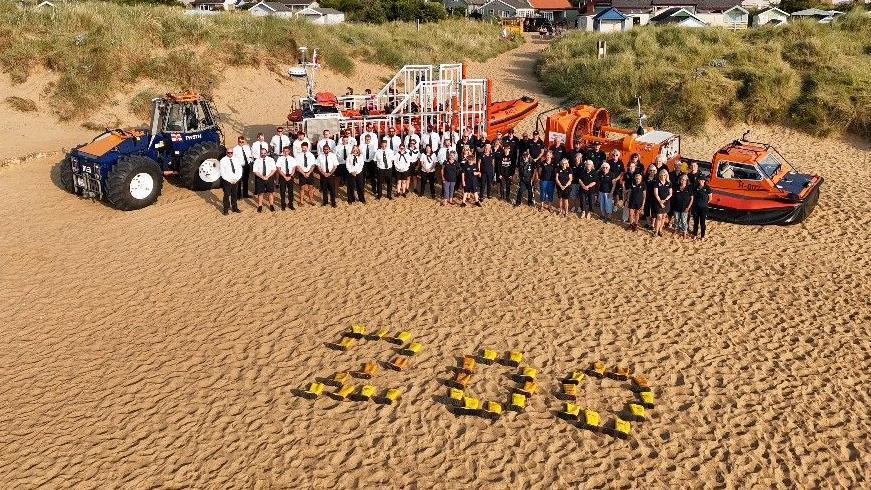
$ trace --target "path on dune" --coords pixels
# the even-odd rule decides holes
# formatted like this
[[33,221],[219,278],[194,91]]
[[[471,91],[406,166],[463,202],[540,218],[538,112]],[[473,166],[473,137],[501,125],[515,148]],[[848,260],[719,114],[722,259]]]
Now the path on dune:
[[[626,232],[619,226],[550,215],[489,200],[483,209],[440,208],[434,201],[413,197],[335,208],[300,206],[296,211],[257,214],[251,201],[242,202],[243,214],[226,217],[219,213],[220,191],[192,192],[167,183],[157,205],[128,214],[62,192],[57,183],[56,158],[34,159],[0,168],[0,374],[0,488],[116,488],[188,487],[203,488],[444,488],[506,486],[521,488],[683,487],[867,486],[871,455],[868,364],[871,359],[871,285],[867,279],[871,233],[871,160],[867,143],[817,139],[778,128],[755,127],[755,139],[776,142],[786,157],[827,178],[818,207],[806,224],[785,228],[711,224],[707,243],[685,243]],[[652,379],[659,402],[628,442],[581,430],[555,417],[557,378],[597,360],[628,365]],[[540,391],[524,414],[509,414],[498,422],[454,415],[444,406],[445,384],[458,357],[484,347],[524,350],[530,364],[540,369]],[[380,374],[371,382],[404,390],[399,406],[301,399],[291,392],[318,377],[396,354],[387,343],[365,343],[344,354],[323,345],[358,321],[374,329],[411,330],[425,348],[406,371]],[[503,75],[503,98],[533,91],[532,73],[516,66],[540,47],[529,44],[472,69]],[[577,402],[601,410],[607,421],[631,397],[618,382],[590,381]],[[476,374],[468,390],[484,398],[504,401],[512,385],[507,368],[487,367]],[[708,156],[736,130],[713,127],[707,135],[683,139],[690,156]],[[245,125],[263,124],[260,115],[239,110],[236,116]]]

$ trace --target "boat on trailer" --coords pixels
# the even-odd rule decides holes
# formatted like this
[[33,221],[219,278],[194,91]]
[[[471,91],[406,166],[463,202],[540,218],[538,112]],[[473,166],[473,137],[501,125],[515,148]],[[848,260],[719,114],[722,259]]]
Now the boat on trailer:
[[533,113],[538,106],[538,101],[527,96],[512,100],[492,102],[491,80],[467,78],[464,64],[416,65],[404,65],[378,93],[371,94],[338,96],[329,92],[315,92],[315,74],[320,66],[317,62],[317,50],[313,53],[312,62],[306,60],[307,48],[301,47],[300,65],[289,69],[289,75],[300,79],[305,72],[307,95],[296,99],[287,118],[290,131],[301,131],[314,141],[325,129],[335,133],[349,129],[354,134],[361,134],[369,123],[377,133],[385,133],[391,126],[401,133],[413,129],[420,134],[432,127],[440,131],[478,130],[492,140],[500,132],[505,133]]

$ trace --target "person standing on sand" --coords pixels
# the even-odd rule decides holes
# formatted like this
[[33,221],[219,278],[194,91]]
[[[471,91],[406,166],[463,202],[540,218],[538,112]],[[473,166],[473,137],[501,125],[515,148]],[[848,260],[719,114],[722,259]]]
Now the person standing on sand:
[[711,195],[711,190],[707,183],[706,179],[701,175],[697,181],[694,193],[693,208],[693,230],[692,234],[696,239],[701,240],[705,239],[706,229],[706,221]]
[[611,214],[613,213],[613,194],[615,187],[614,175],[610,170],[610,164],[606,162],[600,167],[597,182],[599,191],[598,194],[600,206],[600,215],[604,221],[609,222]]
[[407,150],[408,156],[410,163],[408,174],[408,180],[406,183],[406,187],[405,194],[407,195],[409,189],[418,189],[420,177],[419,164],[421,153],[419,145],[413,138],[409,143]]
[[276,162],[278,173],[278,184],[280,205],[282,210],[286,210],[288,203],[291,210],[295,210],[294,203],[294,191],[293,178],[297,165],[296,159],[291,154],[291,147],[288,146],[283,148],[283,154],[279,156]]
[[268,203],[271,211],[275,212],[274,203],[274,176],[276,172],[276,167],[275,160],[269,156],[266,149],[262,149],[259,157],[255,159],[252,170],[255,175],[255,194],[257,194],[257,213],[262,212],[264,194],[268,194]]
[[527,204],[534,207],[533,186],[537,176],[537,169],[529,153],[525,152],[517,168],[519,186],[514,206],[518,207],[523,199],[524,191],[527,195]]
[[309,150],[309,143],[303,142],[300,146],[300,153],[296,158],[299,171],[299,182],[301,189],[300,193],[301,197],[301,203],[313,205],[315,201],[314,194],[314,174],[317,163],[317,159]]
[[586,160],[583,170],[579,174],[582,217],[589,219],[595,207],[596,185],[597,185],[598,173],[595,169],[595,163],[591,160]]
[[511,194],[512,180],[516,171],[515,159],[512,151],[512,145],[504,143],[501,156],[498,160],[497,171],[499,176],[500,190],[500,198],[507,202],[511,203]]
[[277,157],[283,154],[283,148],[290,146],[291,144],[290,138],[284,133],[284,129],[281,125],[276,128],[276,133],[272,138],[270,142],[270,146],[273,154],[276,158]]
[[574,151],[571,159],[570,160],[570,169],[572,173],[572,182],[570,190],[571,212],[581,212],[580,175],[584,169],[583,154],[579,151]]
[[459,165],[457,161],[457,155],[454,150],[449,151],[447,159],[442,166],[441,174],[443,189],[443,197],[442,206],[453,205],[453,198],[455,191],[456,182],[459,177],[460,171]]
[[477,183],[480,176],[479,168],[474,156],[474,152],[472,149],[461,162],[461,183],[463,187],[463,192],[462,196],[461,207],[465,207],[467,199],[474,199],[474,204],[480,207],[481,205],[478,192]]
[[363,142],[360,147],[360,151],[364,162],[364,178],[369,180],[373,194],[376,191],[378,178],[377,167],[374,160],[376,151],[378,150],[377,135],[373,136],[374,133],[364,133],[363,137]]
[[556,178],[557,191],[559,202],[559,210],[563,216],[568,216],[572,180],[572,172],[567,158],[563,158],[560,163],[560,169],[557,173]]
[[247,198],[250,197],[249,190],[249,183],[251,171],[251,166],[253,162],[255,154],[259,155],[259,151],[256,153],[252,153],[252,148],[247,143],[245,136],[239,136],[237,139],[237,145],[232,149],[233,153],[232,157],[235,165],[239,165],[242,169],[242,176],[237,187],[237,199]]
[[320,154],[317,158],[317,165],[320,176],[320,187],[322,195],[322,206],[327,206],[329,197],[329,203],[333,208],[337,207],[336,202],[336,178],[335,174],[338,168],[338,160],[336,156],[329,145],[324,145]]
[[227,149],[227,154],[219,161],[219,170],[222,182],[223,196],[223,215],[227,215],[230,210],[236,213],[240,212],[237,202],[237,196],[239,181],[243,175],[243,167],[234,161],[234,149]]
[[479,158],[480,164],[480,184],[479,189],[481,202],[491,197],[491,189],[493,185],[495,177],[494,155],[491,144],[485,143],[483,147],[483,150]]
[[628,203],[630,189],[635,179],[635,174],[638,173],[638,169],[640,162],[640,157],[638,153],[633,153],[630,158],[628,165],[621,178],[619,191],[621,194],[621,199],[623,203],[623,222],[626,223],[630,222],[629,216],[630,210]]
[[356,200],[365,205],[365,195],[364,190],[365,186],[364,177],[364,173],[365,163],[359,147],[353,147],[349,156],[346,161],[345,165],[348,173],[347,184],[347,199],[349,204],[353,204]]
[[657,178],[657,168],[655,164],[651,164],[647,169],[647,172],[644,179],[646,194],[644,213],[643,213],[647,221],[647,226],[649,229],[653,229],[655,224],[656,214],[654,209]]
[[430,146],[433,152],[437,153],[441,145],[442,138],[440,134],[436,131],[434,125],[428,125],[428,132],[423,135],[423,139],[421,148],[425,148],[426,146]]
[[[378,178],[376,181],[376,199],[380,200],[386,188],[387,198],[391,201],[393,196],[392,191],[395,154],[389,147],[388,137],[381,141],[381,148],[375,152],[374,158],[378,174]],[[398,136],[393,136],[398,139]]]
[[647,196],[646,191],[646,186],[644,182],[644,176],[640,173],[635,173],[631,175],[625,202],[626,206],[629,210],[629,217],[630,231],[637,231],[639,224],[640,217]]
[[545,149],[539,165],[538,170],[540,193],[539,211],[546,209],[551,210],[554,198],[554,193],[556,185],[556,176],[557,170],[553,152]]
[[396,174],[396,193],[397,197],[406,197],[409,184],[409,175],[412,164],[411,157],[406,149],[405,145],[400,145],[399,149],[394,159],[394,167]]
[[433,152],[431,146],[427,145],[424,150],[419,159],[420,179],[420,185],[417,192],[419,196],[423,195],[428,183],[430,190],[431,198],[436,199],[435,191],[436,169],[438,158]]
[[668,170],[664,168],[659,170],[653,197],[654,201],[653,210],[656,216],[654,223],[654,236],[662,236],[662,231],[666,223],[669,210],[669,203],[673,194],[673,190],[669,178]]
[[293,156],[298,159],[303,151],[303,144],[310,148],[311,144],[309,139],[306,137],[304,132],[300,130],[297,133],[296,139],[292,143],[293,152]]
[[601,142],[595,141],[592,145],[585,153],[584,159],[593,161],[595,170],[598,170],[605,161],[607,156],[605,152],[601,150]]
[[689,214],[692,208],[693,202],[693,190],[689,183],[689,178],[687,174],[681,174],[679,178],[678,188],[674,190],[671,205],[671,209],[674,214],[676,223],[676,229],[685,240],[688,236],[688,224]]

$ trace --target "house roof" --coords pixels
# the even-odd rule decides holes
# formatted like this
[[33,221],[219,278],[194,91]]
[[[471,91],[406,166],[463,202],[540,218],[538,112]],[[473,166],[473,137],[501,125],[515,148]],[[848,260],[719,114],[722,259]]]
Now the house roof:
[[482,5],[485,6],[489,5],[492,3],[501,3],[516,10],[521,9],[532,9],[532,7],[527,0],[492,0]]
[[697,11],[710,12],[724,12],[731,9],[736,6],[740,6],[741,2],[740,0],[699,0],[695,3]]
[[684,6],[691,7],[695,7],[697,11],[710,12],[724,12],[736,6],[741,4],[741,0],[609,0],[598,1],[596,5],[614,7],[624,12],[630,12],[635,13],[651,11],[655,7],[679,7]]
[[625,15],[617,9],[613,7],[607,9],[600,12],[593,16],[593,20],[618,21],[623,21],[627,19]]
[[730,8],[723,12],[729,12],[736,9],[740,10],[744,13],[749,15],[749,11],[741,6],[742,5],[736,5]]
[[287,7],[283,4],[278,2],[269,2],[261,1],[254,5],[249,10],[259,7],[261,7],[272,12],[292,12],[292,10]]
[[679,23],[689,18],[694,19],[702,24],[706,25],[708,24],[685,8],[681,7],[672,7],[650,18],[650,21],[656,23]]
[[822,17],[828,17],[836,15],[842,14],[842,12],[833,10],[828,11],[815,8],[806,9],[794,12],[790,15],[795,16]]
[[[303,0],[286,0],[281,2],[279,2],[288,7],[305,7],[310,5],[315,2],[312,0],[307,1]],[[269,2],[272,3],[279,3],[277,2]]]
[[538,10],[571,10],[575,9],[568,0],[528,0],[528,3],[534,8]]
[[768,12],[773,12],[781,14],[781,15],[789,18],[790,14],[778,8],[774,7],[770,7],[764,10],[763,10],[756,15],[758,16]]
[[319,7],[315,7],[317,8],[313,8],[310,10],[314,10],[324,15],[338,15],[343,14],[343,12],[336,9],[331,8]]
[[225,0],[195,0],[190,4],[194,6],[205,5],[223,5],[225,2]]

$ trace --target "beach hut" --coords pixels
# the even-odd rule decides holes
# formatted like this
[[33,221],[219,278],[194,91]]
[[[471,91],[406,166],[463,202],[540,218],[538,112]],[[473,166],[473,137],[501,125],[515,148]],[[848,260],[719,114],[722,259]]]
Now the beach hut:
[[191,8],[195,10],[207,12],[223,12],[235,10],[236,4],[235,0],[194,0],[190,5]]
[[662,11],[650,18],[650,23],[660,25],[675,25],[683,27],[696,28],[707,27],[710,25],[695,14],[686,8],[680,7],[672,7]]
[[787,23],[790,17],[790,14],[776,7],[772,7],[761,12],[754,16],[752,20],[752,27],[758,27],[768,25],[781,25]]
[[617,8],[612,7],[601,11],[595,15],[583,18],[583,25],[579,25],[579,28],[588,31],[607,33],[612,32],[621,32],[632,28],[633,24],[633,20],[624,14]]
[[341,23],[345,21],[345,14],[338,10],[330,8],[318,7],[307,7],[294,13],[296,17],[304,18],[312,23],[322,25],[333,25]]
[[740,5],[736,5],[731,8],[723,12],[723,26],[731,30],[742,30],[747,29],[749,22],[749,11],[741,6]]
[[247,10],[252,16],[272,16],[288,18],[293,16],[294,12],[283,4],[278,2],[269,2],[261,1]]

